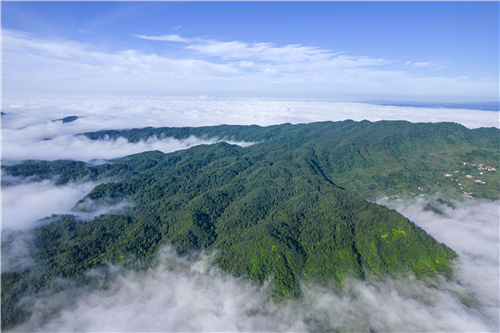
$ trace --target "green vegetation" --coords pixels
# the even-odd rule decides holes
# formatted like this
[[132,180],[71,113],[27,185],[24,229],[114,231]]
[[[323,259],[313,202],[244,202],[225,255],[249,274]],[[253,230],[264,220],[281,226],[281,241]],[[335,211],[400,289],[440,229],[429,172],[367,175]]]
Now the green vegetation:
[[[83,134],[93,140],[106,138],[115,139],[123,137],[134,143],[151,138],[171,137],[184,140],[190,136],[208,139],[216,138],[259,143],[255,146],[246,148],[248,157],[259,152],[273,152],[278,156],[300,147],[308,151],[309,156],[304,155],[322,171],[325,177],[334,180],[335,184],[368,199],[374,199],[379,192],[393,195],[402,193],[425,194],[447,191],[458,193],[471,192],[476,198],[499,199],[500,171],[483,171],[483,176],[471,164],[490,166],[498,169],[499,159],[499,130],[495,128],[468,129],[461,125],[452,123],[412,123],[404,121],[356,122],[348,120],[340,122],[326,122],[294,125],[286,124],[266,127],[227,125],[192,128],[152,128],[102,131]],[[35,174],[42,178],[50,178],[57,174],[59,184],[80,179],[115,181],[134,176],[145,169],[153,167],[163,158],[161,152],[152,153],[143,159],[116,159],[105,165],[83,168],[83,163],[71,161],[42,162],[36,161],[5,168],[10,174],[28,176]],[[447,173],[452,174],[456,171],[477,171],[472,181],[456,182],[456,177],[443,177]],[[485,184],[473,182],[481,179]]]
[[[275,298],[300,296],[299,281],[303,279],[325,284],[333,282],[340,284],[351,275],[360,278],[412,272],[419,277],[452,274],[450,260],[457,256],[455,252],[436,241],[417,226],[395,211],[364,200],[380,192],[393,193],[420,191],[419,187],[430,193],[430,185],[439,182],[439,189],[455,189],[455,182],[444,180],[443,174],[465,166],[463,160],[497,167],[499,130],[495,129],[469,130],[457,124],[413,124],[406,122],[361,122],[345,121],[336,123],[327,122],[304,125],[256,126],[222,126],[199,128],[151,129],[86,133],[92,139],[122,136],[136,142],[152,135],[185,138],[191,135],[261,142],[246,148],[222,143],[198,146],[168,154],[155,151],[132,155],[98,166],[72,161],[28,161],[23,164],[1,168],[13,175],[37,176],[41,179],[58,176],[58,184],[87,179],[108,181],[93,189],[85,198],[95,201],[134,202],[136,207],[120,215],[103,215],[83,223],[68,215],[56,217],[50,225],[35,230],[36,244],[33,256],[39,264],[19,271],[2,273],[2,328],[9,328],[30,314],[14,307],[19,298],[53,286],[57,276],[85,279],[84,271],[111,263],[134,263],[134,269],[144,269],[155,264],[155,256],[163,245],[172,244],[181,252],[196,248],[216,253],[215,264],[237,276],[246,276],[260,283],[272,278]],[[483,187],[482,197],[498,199],[498,178],[492,177]]]

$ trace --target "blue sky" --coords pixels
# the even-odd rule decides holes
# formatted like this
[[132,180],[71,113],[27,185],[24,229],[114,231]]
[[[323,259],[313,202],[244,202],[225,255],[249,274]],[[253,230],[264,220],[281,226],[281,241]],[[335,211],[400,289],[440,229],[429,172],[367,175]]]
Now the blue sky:
[[3,90],[4,94],[34,94],[173,95],[268,96],[324,97],[348,100],[398,100],[460,102],[498,101],[499,79],[499,2],[6,2],[2,5]]

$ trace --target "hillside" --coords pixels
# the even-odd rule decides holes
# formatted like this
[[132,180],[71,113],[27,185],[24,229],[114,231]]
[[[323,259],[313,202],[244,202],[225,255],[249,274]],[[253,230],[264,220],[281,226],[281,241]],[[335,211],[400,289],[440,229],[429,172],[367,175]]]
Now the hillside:
[[[185,139],[191,136],[208,139],[229,139],[233,141],[254,142],[259,144],[246,148],[250,155],[255,151],[274,151],[289,154],[289,150],[301,147],[304,157],[315,162],[328,179],[334,179],[336,184],[367,199],[373,200],[381,193],[392,195],[428,195],[435,192],[466,193],[476,198],[499,199],[499,170],[492,171],[484,170],[488,166],[498,170],[500,131],[495,128],[468,129],[462,125],[451,123],[412,123],[404,121],[356,122],[348,120],[340,122],[326,122],[294,125],[288,124],[264,127],[256,126],[233,126],[227,125],[192,128],[147,128],[116,131],[110,130],[83,134],[93,140],[123,137],[132,142],[154,138],[172,137],[178,139]],[[153,159],[146,162],[130,161],[124,163],[124,159],[117,159],[103,166],[82,168],[85,163],[64,161],[27,163],[5,169],[11,174],[28,176],[36,174],[42,178],[48,178],[57,173],[61,184],[85,175],[92,180],[103,178],[115,180],[137,173],[157,161]]]

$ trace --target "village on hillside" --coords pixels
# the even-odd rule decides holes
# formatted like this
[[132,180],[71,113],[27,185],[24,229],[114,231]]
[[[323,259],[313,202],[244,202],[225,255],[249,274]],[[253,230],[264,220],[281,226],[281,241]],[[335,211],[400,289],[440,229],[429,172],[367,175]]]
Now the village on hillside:
[[[477,184],[486,185],[486,181],[480,178],[484,175],[483,171],[492,172],[496,171],[496,168],[491,166],[485,166],[482,164],[476,164],[468,162],[463,162],[463,166],[469,166],[476,167],[479,171],[477,177],[476,175],[466,174],[465,179],[473,180],[473,182]],[[462,183],[458,183],[459,181],[459,177],[463,174],[467,172],[465,171],[454,170],[453,173],[445,173],[443,177],[457,177],[449,179],[456,182],[460,189],[465,195],[467,197],[472,198],[473,191],[468,191],[464,189],[464,185]]]
[[[474,191],[472,190],[478,191],[479,188],[474,185],[487,185],[494,186],[495,180],[498,184],[498,178],[495,172],[498,170],[492,166],[486,166],[483,164],[479,164],[468,162],[462,162],[458,164],[459,168],[464,170],[455,170],[451,172],[445,172],[443,175],[447,181],[452,182],[452,187],[457,188],[466,198],[473,198]],[[429,184],[418,186],[418,191],[408,192],[390,195],[383,198],[384,199],[393,198],[391,199],[401,200],[401,198],[407,197],[418,196],[423,197],[439,191],[447,182],[443,183],[438,181],[432,186]],[[475,170],[471,170],[472,166]]]

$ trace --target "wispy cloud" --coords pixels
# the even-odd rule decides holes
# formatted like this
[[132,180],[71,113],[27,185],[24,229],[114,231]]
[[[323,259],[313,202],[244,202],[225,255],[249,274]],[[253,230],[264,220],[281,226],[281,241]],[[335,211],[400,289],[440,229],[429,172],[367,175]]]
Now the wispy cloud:
[[39,182],[35,182],[23,183],[21,179],[20,184],[11,186],[2,187],[2,230],[7,229],[20,230],[33,228],[44,224],[38,220],[54,214],[64,214],[69,213],[71,208],[97,185],[93,182],[77,183],[72,183],[61,186],[56,186],[54,181],[50,180],[46,180]]
[[314,61],[325,60],[337,55],[321,49],[312,47],[297,45],[288,45],[281,47],[276,47],[269,43],[258,43],[250,44],[238,41],[228,42],[221,42],[212,41],[201,43],[188,46],[188,48],[210,55],[220,57],[223,59],[252,59],[264,61],[283,62],[291,62]]
[[416,67],[427,67],[431,65],[433,63],[429,62],[417,62],[413,64]]
[[487,96],[491,99],[498,95],[498,79],[478,79],[412,75],[410,70],[420,68],[438,68],[447,64],[435,62],[418,62],[411,66],[401,67],[408,70],[396,70],[394,66],[387,68],[394,62],[389,59],[350,55],[345,52],[326,49],[320,47],[294,44],[280,46],[272,43],[233,41],[220,41],[203,38],[187,38],[176,34],[154,36],[138,35],[137,37],[154,42],[172,42],[181,43],[182,56],[163,51],[154,53],[131,48],[108,53],[93,45],[67,40],[45,39],[22,32],[3,30],[3,63],[4,93],[87,94],[92,93],[107,94],[120,93],[152,93],[177,94],[181,93],[256,94],[294,94],[299,91],[305,95],[312,94],[401,95],[456,96]]
[[156,36],[136,35],[136,37],[143,39],[149,40],[164,41],[178,42],[182,42],[186,43],[189,42],[189,39],[183,38],[178,35],[168,35]]
[[404,66],[410,66],[416,68],[422,68],[435,69],[433,70],[448,68],[450,65],[448,60],[434,60],[430,61],[417,61],[419,62],[411,61],[407,61]]
[[185,48],[197,51],[204,54],[227,60],[237,59],[241,60],[246,59],[261,61],[269,61],[277,63],[330,61],[331,63],[345,67],[375,66],[389,64],[388,60],[380,58],[376,59],[365,57],[339,56],[346,51],[336,51],[328,50],[317,47],[307,46],[296,44],[281,46],[277,46],[272,43],[248,43],[240,41],[235,41],[225,42],[207,39],[197,38],[184,38],[178,35],[149,36],[137,35],[137,37],[150,40],[167,41],[176,41],[190,44]]
[[238,75],[239,70],[231,64],[220,64],[197,59],[172,59],[153,54],[146,54],[133,49],[125,50],[114,53],[107,53],[96,50],[90,45],[66,40],[43,40],[28,34],[3,30],[3,75],[10,89],[23,91],[22,86],[34,91],[46,88],[64,91],[68,86],[73,93],[79,89],[86,91],[93,86],[102,91],[112,91],[116,89],[135,90],[138,85],[156,91],[164,84],[163,89],[174,87],[185,80],[190,81],[191,84],[211,78]]

